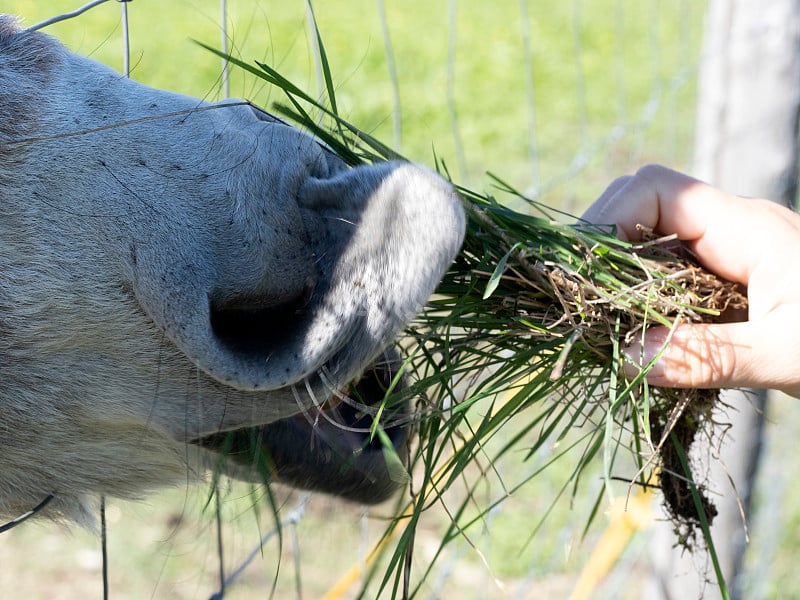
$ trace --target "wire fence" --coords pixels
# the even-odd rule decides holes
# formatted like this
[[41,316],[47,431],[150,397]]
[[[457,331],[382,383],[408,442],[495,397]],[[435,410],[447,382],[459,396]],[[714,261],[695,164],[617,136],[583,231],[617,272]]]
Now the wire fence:
[[[602,18],[607,27],[600,35],[593,28],[598,15],[580,0],[551,7],[553,14],[565,11],[567,28],[555,48],[543,40],[538,4],[519,0],[504,36],[518,57],[516,100],[523,108],[515,115],[517,122],[497,136],[482,134],[495,126],[497,115],[471,115],[462,90],[473,82],[464,79],[460,59],[488,38],[489,20],[466,20],[465,13],[481,11],[471,2],[448,0],[443,10],[434,9],[443,50],[442,85],[430,83],[438,95],[438,113],[446,115],[446,128],[432,129],[431,138],[443,143],[454,163],[453,176],[464,182],[482,178],[484,169],[503,171],[486,155],[507,153],[513,177],[520,177],[528,194],[572,213],[582,208],[599,184],[653,159],[685,167],[692,158],[687,151],[693,130],[690,114],[698,67],[701,6],[684,0],[667,9],[657,2],[605,1]],[[157,553],[154,561],[163,563],[191,550],[201,536],[213,540],[202,570],[217,572],[218,588],[198,589],[210,579],[201,578],[184,596],[218,598],[239,585],[289,590],[297,597],[348,597],[334,585],[340,574],[347,582],[347,564],[356,564],[355,580],[362,576],[371,550],[380,536],[382,520],[353,507],[343,508],[317,496],[287,494],[282,500],[292,507],[277,526],[263,525],[251,500],[239,498],[240,487],[216,495],[233,501],[216,509],[217,530],[207,534],[208,514],[201,510],[204,534],[189,533],[188,540],[176,532],[190,520],[189,502],[172,495],[180,508],[166,532],[173,549]],[[546,451],[521,466],[492,465],[499,487],[485,490],[485,503],[499,506],[479,528],[460,537],[444,551],[437,550],[442,523],[435,523],[428,535],[420,534],[422,562],[443,553],[430,579],[429,597],[437,598],[471,589],[475,597],[529,598],[569,594],[580,564],[591,552],[591,542],[579,550],[582,523],[558,514],[547,524],[555,533],[544,538],[544,548],[525,557],[525,551],[540,541],[531,531],[526,511],[550,512],[553,507],[527,496],[507,498],[506,481],[537,478],[542,488],[557,487],[559,478],[539,475],[553,454]],[[423,79],[427,75],[400,61],[409,44],[400,42],[404,24],[392,25],[402,15],[382,0],[373,5],[374,36],[381,41],[389,101],[381,107],[375,128],[385,127],[396,147],[413,145],[407,123],[430,118],[428,112],[406,107],[408,78]],[[132,12],[151,9],[143,0],[118,0],[122,71],[131,77],[137,32],[131,25]],[[642,562],[635,542],[595,597],[623,597],[632,588],[629,577]],[[217,14],[221,52],[241,53],[239,30],[231,31],[231,11],[242,4],[219,0]],[[28,27],[37,31],[84,15],[110,0],[97,0]],[[309,566],[321,551],[337,554],[322,583],[313,581]],[[555,51],[562,52],[557,65],[566,86],[553,92],[542,83]],[[323,92],[319,50],[313,35],[306,35],[316,91]],[[112,583],[121,589],[133,565],[116,566],[113,539],[110,554]],[[232,72],[224,59],[219,70],[221,98],[231,96]],[[491,47],[485,48],[487,61],[511,51],[493,38]],[[553,105],[562,102],[563,133],[552,129]],[[285,551],[292,568],[280,568],[280,561],[264,561],[266,554]],[[312,31],[317,26],[309,0],[303,3],[305,26]],[[511,547],[520,549],[513,568],[497,564]],[[634,43],[630,27],[632,21],[648,23]],[[676,33],[670,27],[690,29],[679,43],[664,41]],[[122,523],[112,504],[109,536]],[[506,90],[488,88],[495,95],[501,113]],[[274,537],[288,533],[286,546],[273,547]],[[27,533],[20,533],[19,544],[31,544]],[[157,567],[155,588],[166,574]],[[509,137],[508,131],[515,132],[513,144],[496,138]],[[598,89],[612,91],[598,103]],[[606,62],[600,69],[594,64],[600,54]],[[641,70],[646,70],[650,79],[641,84]],[[361,524],[357,535],[352,531],[354,519]],[[498,541],[515,535],[528,540]],[[357,544],[345,551],[343,539]],[[0,596],[10,583],[1,579]],[[164,597],[175,593],[176,587],[168,587]],[[604,116],[602,127],[595,124],[598,115]],[[599,70],[608,81],[597,83]],[[346,516],[334,524],[337,511]],[[286,56],[275,50],[279,64]],[[254,517],[245,526],[243,514]],[[356,10],[368,10],[363,2]],[[270,566],[252,566],[260,561]]]
[[[631,102],[626,96],[624,82],[618,81],[617,124],[598,137],[591,132],[586,64],[589,59],[584,34],[586,19],[580,0],[573,0],[570,20],[572,45],[569,51],[573,83],[572,98],[574,138],[567,168],[555,173],[542,166],[542,154],[549,142],[541,139],[536,108],[539,92],[536,81],[537,40],[529,1],[519,0],[517,12],[524,84],[521,96],[524,107],[523,152],[528,192],[535,198],[568,186],[564,208],[571,210],[578,195],[575,185],[579,175],[602,156],[612,151],[621,139],[643,138],[656,117],[664,118],[665,107],[673,112],[666,119],[677,120],[676,109],[667,102],[691,77],[696,65],[690,61],[652,86],[640,116],[632,116],[626,111]],[[221,598],[252,570],[252,563],[275,549],[268,546],[278,534],[288,533],[289,557],[296,570],[286,585],[299,598],[309,571],[302,566],[311,561],[310,550],[302,551],[298,537],[312,500],[303,494],[283,520],[253,540],[232,544],[223,533],[230,515],[221,504],[216,507],[216,533],[207,535],[210,542],[208,571],[218,572],[219,585],[215,592],[201,594],[216,600]],[[431,576],[430,598],[446,597],[454,580],[464,577],[465,556],[476,556],[483,565],[494,589],[508,598],[525,598],[542,590],[542,572],[532,563],[527,574],[511,583],[501,581],[478,546],[492,547],[493,534],[512,502],[507,502],[504,509],[494,509],[479,529],[465,536],[446,550],[438,568]],[[468,3],[449,0],[444,21],[446,48],[445,82],[443,99],[458,177],[465,182],[476,177],[474,164],[470,164],[471,142],[462,134],[466,122],[463,105],[459,100],[459,89],[463,82],[459,75],[459,60],[464,46],[474,42],[461,32],[463,13],[472,9]],[[390,20],[392,16],[382,0],[376,0],[375,8],[391,91],[391,127],[393,143],[399,148],[403,142],[403,101]],[[326,597],[340,599],[362,577],[380,526],[363,513],[361,517],[362,541],[351,560],[358,567],[350,578],[344,573],[344,588],[332,587]],[[131,29],[131,13],[150,9],[142,0],[116,0],[120,14],[122,72],[131,77],[132,35],[141,35]],[[110,0],[96,0],[78,8],[32,25],[30,30],[41,30],[65,21],[82,17]],[[229,2],[219,0],[220,49],[226,54],[235,47],[228,28],[230,21]],[[313,34],[308,34],[309,48],[317,91],[323,92],[320,49]],[[220,97],[229,98],[231,91],[231,73],[227,61],[223,60],[220,71]],[[530,478],[548,461],[549,453],[543,453],[513,477]],[[617,79],[623,79],[626,72],[623,55],[620,48],[614,57]],[[310,2],[305,2],[305,18],[308,31],[313,32],[317,26]],[[486,502],[499,504],[506,491],[487,491]],[[120,575],[115,559],[118,550],[112,549],[110,556],[111,579]],[[112,539],[118,522],[111,518],[109,533]],[[311,597],[316,597],[320,590],[310,588]],[[506,468],[502,465],[494,465],[499,473]],[[617,22],[623,22],[623,15],[618,13]],[[272,584],[265,579],[265,588]]]
[[[529,9],[529,0],[520,0],[513,16],[519,31],[512,36],[521,49],[522,65],[515,65],[521,84],[513,91],[522,108],[519,116],[525,118],[521,136],[519,127],[499,133],[507,136],[509,131],[525,145],[525,165],[517,158],[523,154],[515,148],[508,161],[486,160],[479,136],[466,136],[465,118],[470,118],[469,130],[474,129],[475,115],[466,112],[463,89],[470,84],[459,72],[463,56],[472,41],[459,40],[460,22],[471,9],[470,3],[448,0],[446,16],[441,14],[442,40],[446,40],[443,97],[448,127],[436,130],[435,142],[447,156],[454,157],[455,176],[468,185],[486,170],[509,176],[499,165],[509,161],[513,175],[522,174],[526,193],[553,204],[554,190],[561,194],[564,209],[578,211],[588,198],[583,188],[574,187],[588,169],[593,186],[602,180],[592,172],[605,163],[604,175],[613,175],[655,158],[685,167],[687,160],[686,145],[691,140],[692,118],[684,112],[686,98],[692,94],[698,66],[698,27],[683,34],[686,39],[665,51],[662,32],[658,21],[666,21],[652,4],[648,4],[650,24],[647,31],[629,31],[630,15],[645,11],[621,0],[607,2],[615,8],[612,17],[605,17],[613,29],[613,48],[603,49],[606,77],[613,82],[610,93],[598,90],[595,62],[596,48],[587,48],[586,34],[597,11],[590,11],[578,0],[574,0],[564,22],[568,27],[565,37],[572,41],[560,59],[560,78],[569,82],[568,102],[558,101],[570,112],[567,132],[553,131],[549,93],[538,80],[551,48],[538,46],[531,27],[539,15]],[[402,103],[418,91],[414,89],[403,96],[401,88],[412,90],[406,74],[401,86],[389,21],[392,16],[381,1],[375,1],[375,18],[380,30],[368,33],[384,40],[385,81],[391,86],[390,131],[396,146],[402,147],[402,132],[409,120]],[[144,12],[152,9],[142,0],[138,2],[114,0],[119,4],[122,39],[123,72],[130,73],[130,33],[128,29],[128,10]],[[648,98],[631,97],[632,57],[644,56],[644,70],[651,75],[651,83],[638,88],[647,90]],[[228,29],[231,20],[227,1],[218,1],[219,45],[223,52],[242,50],[230,45],[233,38]],[[684,0],[670,10],[669,21],[673,23],[697,21],[702,9]],[[76,10],[32,26],[34,30],[79,16],[111,0],[95,0]],[[318,50],[310,34],[308,51],[314,66],[316,92],[323,93]],[[231,95],[230,71],[225,60],[219,75],[222,98]],[[597,129],[597,112],[615,112],[613,126]],[[313,27],[313,12],[306,10],[307,27]],[[626,46],[625,39],[636,41],[636,53]],[[425,163],[430,156],[430,143],[423,147]],[[598,107],[597,95],[604,94],[603,108]],[[558,163],[546,158],[558,153]],[[190,13],[193,4],[188,3],[185,10]]]

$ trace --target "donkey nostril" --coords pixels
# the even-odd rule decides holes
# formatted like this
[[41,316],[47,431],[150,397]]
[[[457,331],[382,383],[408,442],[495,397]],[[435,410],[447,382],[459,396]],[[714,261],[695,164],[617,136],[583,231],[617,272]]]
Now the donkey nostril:
[[314,289],[309,285],[302,293],[290,300],[278,304],[266,305],[257,299],[241,297],[218,302],[210,301],[210,320],[211,330],[220,342],[231,351],[238,353],[266,355],[285,344],[296,332],[299,324],[306,321],[303,317]]

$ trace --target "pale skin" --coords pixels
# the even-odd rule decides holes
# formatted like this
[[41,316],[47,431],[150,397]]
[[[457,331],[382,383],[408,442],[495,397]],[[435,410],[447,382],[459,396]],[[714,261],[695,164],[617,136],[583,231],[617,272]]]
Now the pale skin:
[[[685,175],[660,166],[650,165],[641,169],[634,175],[615,180],[582,217],[591,223],[616,225],[619,238],[632,241],[642,237],[636,225],[643,225],[662,235],[674,234],[690,248],[705,267],[724,278],[747,286],[749,309],[745,320],[730,323],[678,325],[658,362],[646,377],[650,384],[669,387],[726,388],[743,387],[776,389],[800,398],[800,219],[800,215],[773,202],[734,196]],[[637,341],[625,351],[635,363],[646,364],[661,351],[669,332],[665,327],[653,327],[646,332],[644,346]],[[631,377],[638,372],[634,365],[627,365],[626,370]]]

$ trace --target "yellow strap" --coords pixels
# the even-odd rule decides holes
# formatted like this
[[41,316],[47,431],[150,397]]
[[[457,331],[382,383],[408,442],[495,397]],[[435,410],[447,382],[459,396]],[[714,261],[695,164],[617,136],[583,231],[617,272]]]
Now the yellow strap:
[[[585,600],[590,598],[603,578],[606,577],[616,563],[623,550],[635,533],[653,523],[655,516],[652,505],[655,494],[649,486],[623,499],[619,499],[608,510],[609,524],[583,568],[572,594],[569,600]],[[657,474],[653,474],[650,481],[657,481]]]

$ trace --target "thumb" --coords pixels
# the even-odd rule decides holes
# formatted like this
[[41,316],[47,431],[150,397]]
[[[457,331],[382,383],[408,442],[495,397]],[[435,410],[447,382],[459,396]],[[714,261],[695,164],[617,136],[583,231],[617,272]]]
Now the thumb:
[[637,376],[643,367],[655,361],[646,375],[649,384],[662,387],[701,388],[751,387],[781,389],[795,396],[800,392],[800,382],[788,381],[787,376],[792,369],[784,363],[797,353],[781,347],[782,336],[779,329],[776,335],[768,335],[772,328],[763,321],[720,324],[679,325],[672,330],[665,327],[654,327],[624,350],[626,375],[630,378]]

